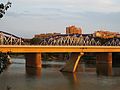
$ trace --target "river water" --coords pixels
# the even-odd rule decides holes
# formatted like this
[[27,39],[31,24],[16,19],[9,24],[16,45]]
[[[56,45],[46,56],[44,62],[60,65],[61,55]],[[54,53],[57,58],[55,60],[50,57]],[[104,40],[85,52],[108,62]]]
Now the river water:
[[111,65],[104,67],[105,65],[99,67],[98,65],[96,71],[96,65],[90,65],[83,63],[79,65],[79,68],[77,73],[64,73],[59,71],[59,70],[64,64],[64,62],[59,62],[51,61],[50,63],[48,62],[42,62],[45,64],[42,69],[35,70],[34,68],[25,68],[25,60],[23,59],[13,59],[14,63],[9,66],[5,71],[0,74],[0,90],[120,90],[120,68],[118,67],[112,67],[111,69]]

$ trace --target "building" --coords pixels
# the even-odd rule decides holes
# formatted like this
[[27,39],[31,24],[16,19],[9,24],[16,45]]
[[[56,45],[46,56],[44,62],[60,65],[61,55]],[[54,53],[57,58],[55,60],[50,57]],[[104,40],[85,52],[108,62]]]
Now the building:
[[48,33],[44,34],[38,34],[34,35],[34,38],[46,38],[56,36],[62,34],[60,33]]
[[104,38],[105,39],[117,37],[119,36],[119,33],[117,32],[104,31],[96,31],[96,33],[95,31],[93,35],[96,37]]
[[68,26],[70,27],[66,27],[66,34],[82,34],[82,29],[80,28],[78,28],[74,26]]

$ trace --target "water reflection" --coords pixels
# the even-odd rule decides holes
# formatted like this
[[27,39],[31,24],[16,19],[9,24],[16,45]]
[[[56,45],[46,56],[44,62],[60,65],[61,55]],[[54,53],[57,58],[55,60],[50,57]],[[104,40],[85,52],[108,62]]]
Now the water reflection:
[[120,67],[115,67],[111,70],[113,70],[113,75],[116,76],[120,76]]
[[[61,66],[56,67],[57,65],[50,64],[52,65],[50,66],[42,67],[42,71],[40,68],[26,68],[25,70],[25,64],[21,63],[22,64],[16,63],[9,65],[8,69],[3,72],[0,76],[0,90],[8,90],[6,89],[15,90],[58,90],[56,89],[65,90],[112,90],[113,88],[117,88],[114,90],[120,90],[119,83],[120,85],[120,76],[119,78],[120,72],[120,68],[118,67],[112,67],[112,65],[105,66],[107,65],[104,64],[91,65],[84,63],[85,64],[80,64],[80,69],[84,69],[74,73],[62,72],[58,71],[60,67]],[[117,77],[113,77],[110,75],[118,75]],[[99,74],[99,76],[103,75],[105,77],[98,77]],[[107,77],[109,74],[111,77]],[[22,61],[21,59],[20,62]],[[96,72],[97,70],[97,74]]]
[[69,81],[69,85],[71,90],[78,90],[78,88],[80,81],[79,83],[79,78],[78,78],[76,73],[72,73],[62,72],[63,76]]
[[114,64],[114,66],[110,63],[106,64],[96,64],[96,72],[98,76],[102,75],[105,76],[120,76],[120,67],[119,66],[115,66]]
[[[107,64],[101,64],[101,63],[94,65],[96,64],[91,65],[93,64],[88,64],[82,63],[84,64],[80,64],[78,67],[78,69],[76,73],[75,73],[62,72],[62,73],[65,77],[68,76],[70,76],[66,78],[73,78],[74,82],[77,82],[78,80],[76,74],[77,73],[79,72],[86,73],[95,73],[96,71],[96,75],[99,76],[120,76],[120,67],[113,67],[111,63]],[[29,76],[35,76],[40,78],[41,76],[41,72],[42,74],[41,68],[34,68],[26,67],[26,75]],[[62,65],[57,65],[59,66],[55,65],[50,64],[52,65],[43,65],[42,69],[43,68],[47,68],[45,69],[50,68],[51,68],[55,70],[55,68],[58,72],[60,69],[58,69],[62,67]]]
[[108,64],[96,64],[96,72],[98,76],[101,75],[108,76],[112,76],[113,75],[112,72],[112,64],[110,63]]
[[26,67],[26,75],[29,76],[34,76],[40,78],[41,76],[41,68],[36,68]]

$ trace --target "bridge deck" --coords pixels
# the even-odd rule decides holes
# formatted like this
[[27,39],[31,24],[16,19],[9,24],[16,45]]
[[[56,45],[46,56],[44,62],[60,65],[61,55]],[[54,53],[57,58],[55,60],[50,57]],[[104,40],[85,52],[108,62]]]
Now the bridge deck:
[[19,53],[30,53],[45,52],[120,52],[120,46],[42,46],[38,45],[40,46],[34,45],[36,46],[32,45],[0,45],[0,52],[4,52]]

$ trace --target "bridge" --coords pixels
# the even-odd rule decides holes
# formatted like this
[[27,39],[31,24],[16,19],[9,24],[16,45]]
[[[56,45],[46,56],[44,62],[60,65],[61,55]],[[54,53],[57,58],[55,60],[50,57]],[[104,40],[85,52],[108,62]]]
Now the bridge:
[[90,52],[97,52],[95,53],[100,52],[120,52],[120,46],[42,46],[38,45],[40,46],[36,45],[0,45],[0,51],[4,53],[8,53],[6,52],[13,53],[37,53],[42,52],[40,53],[55,52],[81,52],[85,53]]
[[1,32],[0,35],[1,39],[0,37],[1,43],[0,48],[0,52],[5,53],[23,53],[25,54],[26,64],[27,67],[32,67],[41,68],[42,66],[42,59],[41,55],[42,53],[51,52],[72,52],[70,60],[67,62],[64,68],[62,68],[62,71],[75,72],[76,70],[81,57],[86,53],[95,53],[96,59],[96,63],[100,63],[103,62],[107,64],[111,64],[113,60],[112,56],[113,53],[120,52],[120,43],[119,38],[115,38],[107,40],[107,42],[104,42],[100,39],[96,38],[92,36],[85,36],[81,35],[77,36],[59,36],[48,38],[41,40],[40,39],[39,45],[35,45],[27,42],[29,41],[11,34],[3,32]]
[[29,43],[28,44],[29,39],[24,38],[16,36],[17,35],[12,34],[2,31],[0,31],[0,45],[28,45]]

